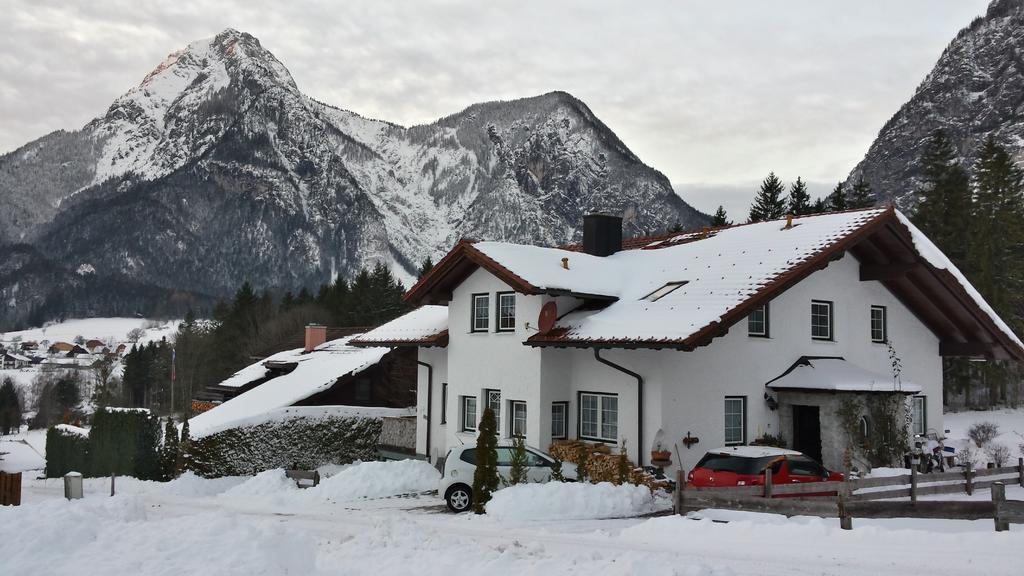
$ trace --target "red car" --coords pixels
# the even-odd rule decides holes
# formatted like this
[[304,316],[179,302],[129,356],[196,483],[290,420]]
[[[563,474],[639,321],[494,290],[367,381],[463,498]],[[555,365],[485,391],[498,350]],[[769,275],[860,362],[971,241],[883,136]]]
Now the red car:
[[735,446],[709,450],[688,475],[688,485],[696,487],[717,487],[763,485],[765,481],[765,470],[770,467],[772,471],[773,484],[837,481],[844,480],[841,473],[831,472],[811,458],[797,451],[771,447],[753,446]]

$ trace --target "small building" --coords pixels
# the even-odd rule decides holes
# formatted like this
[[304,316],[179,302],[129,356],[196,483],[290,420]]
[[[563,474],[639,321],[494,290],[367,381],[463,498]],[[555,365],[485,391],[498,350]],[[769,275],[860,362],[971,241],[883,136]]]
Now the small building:
[[0,368],[7,369],[18,369],[32,365],[32,360],[28,357],[16,353],[11,351],[5,351],[2,356],[2,361],[0,361]]

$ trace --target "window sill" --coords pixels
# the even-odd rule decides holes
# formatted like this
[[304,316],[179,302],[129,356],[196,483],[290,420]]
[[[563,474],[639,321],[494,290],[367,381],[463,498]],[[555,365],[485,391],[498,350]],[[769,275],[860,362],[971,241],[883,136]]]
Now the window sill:
[[587,437],[583,436],[579,436],[579,440],[584,440],[586,441],[602,443],[614,445],[618,445],[618,440],[613,439],[599,438]]
[[836,339],[826,338],[813,338],[812,336],[812,342],[825,343],[829,343],[833,344],[836,343]]

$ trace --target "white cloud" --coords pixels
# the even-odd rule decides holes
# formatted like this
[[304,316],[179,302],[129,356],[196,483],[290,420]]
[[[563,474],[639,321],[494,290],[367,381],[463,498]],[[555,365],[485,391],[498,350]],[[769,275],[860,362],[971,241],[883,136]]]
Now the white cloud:
[[253,34],[289,68],[302,91],[328,103],[406,125],[429,122],[479,101],[523,97],[561,88],[584,100],[641,158],[676,181],[727,184],[757,182],[770,170],[815,181],[837,181],[860,159],[883,123],[911,94],[955,33],[986,8],[983,0],[938,0],[839,2],[801,1],[655,2],[640,4],[609,1],[540,2],[414,1],[279,2],[266,0],[179,1],[175,2],[7,0],[0,24],[0,151],[10,150],[51,130],[77,128],[99,114],[172,51],[230,26]]

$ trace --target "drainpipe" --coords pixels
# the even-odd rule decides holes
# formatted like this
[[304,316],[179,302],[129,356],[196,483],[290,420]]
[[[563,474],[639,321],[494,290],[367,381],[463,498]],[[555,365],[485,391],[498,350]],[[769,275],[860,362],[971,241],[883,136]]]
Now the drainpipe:
[[644,381],[641,375],[611,361],[601,357],[599,348],[594,348],[594,356],[597,361],[625,374],[631,376],[637,380],[637,409],[638,425],[637,434],[638,466],[643,466],[643,397],[643,387]]
[[417,359],[417,364],[426,368],[428,376],[428,385],[426,409],[426,453],[428,463],[432,463],[430,450],[431,448],[431,418],[433,397],[432,396],[432,386],[433,382],[432,365]]

